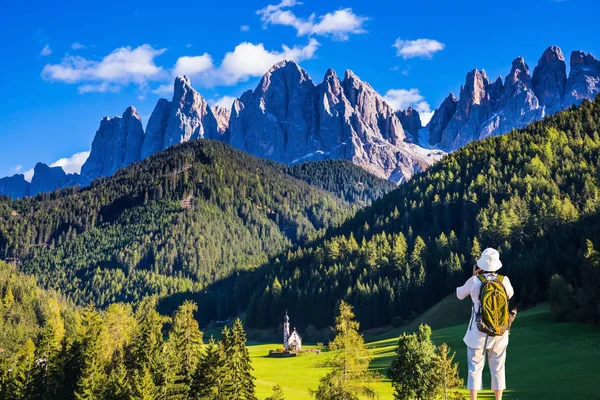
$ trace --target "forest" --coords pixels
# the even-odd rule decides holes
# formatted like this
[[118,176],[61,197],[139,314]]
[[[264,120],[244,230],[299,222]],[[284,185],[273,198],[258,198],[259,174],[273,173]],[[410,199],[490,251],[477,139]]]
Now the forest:
[[[253,269],[294,245],[305,243],[323,235],[327,228],[339,225],[356,210],[392,188],[389,182],[379,179],[348,162],[310,163],[299,169],[286,167],[245,154],[219,142],[199,140],[176,147],[119,171],[110,178],[96,180],[90,187],[82,189],[72,188],[15,201],[7,198],[0,199],[0,259],[15,261],[24,272],[35,275],[42,286],[59,290],[77,304],[92,302],[101,308],[117,301],[135,302],[147,295],[167,296],[176,293],[201,290],[211,283],[229,276],[236,271]],[[307,184],[304,180],[321,183],[320,188]]]
[[[228,303],[227,315],[246,310],[246,322],[249,327],[264,328],[287,308],[293,313],[297,326],[323,328],[331,325],[339,301],[343,300],[354,306],[357,318],[365,329],[411,319],[449,294],[471,274],[472,266],[483,248],[498,247],[504,266],[501,273],[508,275],[515,286],[519,305],[524,306],[551,299],[557,317],[597,323],[600,319],[600,289],[597,282],[598,253],[595,249],[600,245],[600,174],[599,151],[600,101],[596,99],[535,123],[524,129],[473,143],[447,156],[439,163],[360,211],[341,226],[330,229],[324,238],[308,246],[299,246],[283,253],[255,272],[243,274],[233,285],[237,304]],[[216,292],[227,290],[217,286]]]

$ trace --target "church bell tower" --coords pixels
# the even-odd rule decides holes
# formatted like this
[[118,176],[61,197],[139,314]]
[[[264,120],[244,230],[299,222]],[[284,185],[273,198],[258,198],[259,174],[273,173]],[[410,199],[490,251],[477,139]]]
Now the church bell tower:
[[290,333],[289,326],[289,319],[288,314],[286,309],[286,313],[284,318],[283,331],[283,335],[284,349],[288,351],[288,341]]

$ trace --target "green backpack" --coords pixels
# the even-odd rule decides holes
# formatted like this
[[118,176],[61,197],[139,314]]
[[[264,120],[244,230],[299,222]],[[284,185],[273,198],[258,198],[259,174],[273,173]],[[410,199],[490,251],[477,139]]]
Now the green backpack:
[[488,278],[482,275],[477,275],[482,284],[480,291],[480,308],[476,315],[476,320],[478,329],[489,336],[500,336],[510,329],[509,308],[509,300],[504,286],[502,283],[504,276],[491,274]]

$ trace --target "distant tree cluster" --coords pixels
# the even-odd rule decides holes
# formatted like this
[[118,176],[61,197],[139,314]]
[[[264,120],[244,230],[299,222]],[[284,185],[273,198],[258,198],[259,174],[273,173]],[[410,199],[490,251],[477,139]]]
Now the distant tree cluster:
[[196,303],[184,302],[170,319],[156,312],[156,298],[148,297],[134,309],[130,304],[114,303],[101,312],[91,304],[79,310],[53,294],[37,288],[32,278],[22,275],[11,266],[0,262],[0,292],[2,299],[0,316],[0,400],[45,399],[109,400],[208,399],[254,399],[254,379],[244,331],[240,320],[236,320],[231,329],[224,327],[220,342],[203,343],[203,335],[193,314],[197,308]]
[[397,185],[389,181],[376,177],[361,167],[354,164],[347,160],[327,160],[325,161],[320,161],[295,164],[285,169],[286,172],[295,177],[312,185],[336,194],[343,199],[353,204],[363,207],[387,193],[397,188]]

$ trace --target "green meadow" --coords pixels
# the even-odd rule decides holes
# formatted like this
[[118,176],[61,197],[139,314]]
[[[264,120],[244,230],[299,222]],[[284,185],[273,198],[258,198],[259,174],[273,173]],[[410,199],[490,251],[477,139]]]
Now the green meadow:
[[[542,304],[520,313],[512,329],[507,362],[507,384],[509,388],[503,397],[508,400],[541,399],[600,399],[600,328],[572,323],[553,323],[548,305]],[[462,340],[469,318],[469,303],[448,297],[411,324],[376,335],[366,335],[365,339],[374,356],[372,368],[384,374],[393,358],[397,338],[403,331],[412,332],[421,322],[429,324],[433,330],[432,340],[437,344],[447,343],[456,354],[455,361],[459,362],[460,373],[466,384],[466,350]],[[278,383],[283,389],[287,400],[310,399],[308,389],[317,389],[319,378],[328,371],[315,365],[326,357],[328,353],[314,354],[310,353],[291,358],[279,359],[267,357],[268,351],[277,348],[281,344],[249,342],[249,346],[256,378],[258,399],[263,399],[270,395],[272,386]],[[375,385],[381,399],[393,399],[393,391],[390,381],[384,378]],[[480,393],[480,399],[493,399],[493,393],[488,390]],[[484,370],[484,388],[489,386],[489,371]]]

